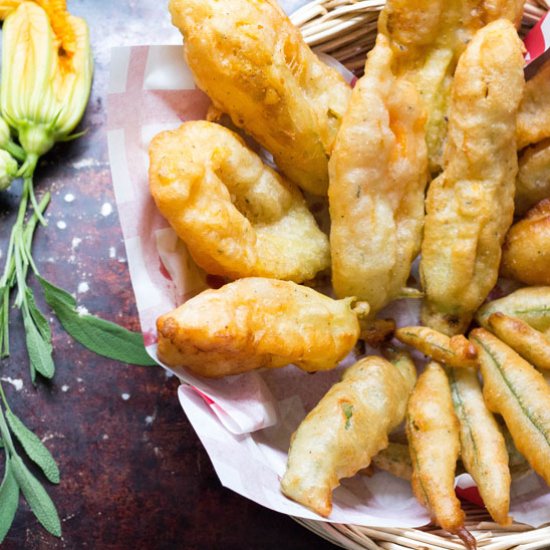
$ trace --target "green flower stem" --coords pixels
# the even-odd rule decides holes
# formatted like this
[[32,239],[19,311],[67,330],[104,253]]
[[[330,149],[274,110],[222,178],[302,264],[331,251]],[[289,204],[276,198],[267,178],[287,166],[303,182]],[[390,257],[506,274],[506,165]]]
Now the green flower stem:
[[3,293],[0,297],[0,356],[5,357],[9,355],[9,303],[10,291],[17,282],[18,292],[15,305],[20,308],[24,303],[27,285],[26,281],[29,264],[35,274],[38,274],[38,270],[33,260],[31,250],[33,238],[37,223],[42,216],[49,203],[51,196],[49,192],[45,194],[26,223],[24,222],[32,181],[25,179],[23,192],[16,221],[12,229],[4,272],[0,282],[0,289]]

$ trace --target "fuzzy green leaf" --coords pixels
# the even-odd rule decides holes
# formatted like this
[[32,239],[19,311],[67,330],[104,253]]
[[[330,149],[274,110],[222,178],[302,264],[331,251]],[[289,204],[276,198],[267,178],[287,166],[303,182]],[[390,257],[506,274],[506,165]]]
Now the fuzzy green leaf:
[[30,313],[25,313],[23,317],[26,339],[26,344],[32,368],[46,378],[51,379],[55,371],[55,366],[52,357],[52,347],[51,342],[45,340],[31,317]]
[[80,314],[76,309],[76,302],[73,296],[64,290],[57,287],[41,277],[38,277],[43,289],[46,301],[55,313],[67,333],[84,346],[97,354],[126,363],[145,366],[157,365],[147,353],[144,346],[143,336],[139,333],[130,331],[116,324],[88,314]]
[[13,471],[18,484],[26,500],[37,519],[47,531],[56,536],[61,537],[61,523],[57,511],[53,502],[44,488],[28,469],[18,455],[14,455],[11,460],[13,467]]
[[50,452],[37,436],[28,428],[23,423],[11,410],[6,410],[6,418],[13,434],[14,434],[31,460],[37,464],[42,470],[49,481],[57,484],[60,480],[60,476],[59,469],[53,457]]
[[43,339],[48,342],[51,342],[51,332],[49,324],[47,320],[36,304],[32,291],[28,287],[25,292],[26,298],[26,302],[29,309],[29,312],[35,324]]
[[0,486],[0,544],[2,543],[11,526],[17,510],[19,502],[19,488],[13,473],[9,457],[6,461],[4,477]]

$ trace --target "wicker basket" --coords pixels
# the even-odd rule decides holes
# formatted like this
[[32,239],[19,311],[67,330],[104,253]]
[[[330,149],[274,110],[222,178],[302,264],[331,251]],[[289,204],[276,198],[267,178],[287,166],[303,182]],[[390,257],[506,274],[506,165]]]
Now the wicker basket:
[[[291,21],[301,29],[306,42],[315,52],[329,54],[358,75],[362,72],[367,52],[372,48],[376,37],[378,14],[386,2],[382,0],[313,0],[291,14]],[[373,550],[464,550],[464,545],[459,539],[433,525],[420,529],[375,528],[338,524],[294,518],[299,523],[315,533],[341,547],[356,550],[364,549]],[[485,550],[527,550],[550,549],[550,526],[533,529],[526,525],[515,523],[506,529],[493,522],[486,510],[465,502],[463,508],[467,515],[466,525],[476,538],[479,548]],[[528,0],[525,5],[524,14],[520,34],[524,35],[550,8],[550,0]]]
[[[300,28],[307,44],[316,52],[329,54],[355,72],[361,72],[365,62],[366,54],[372,47],[376,38],[378,14],[385,4],[385,0],[313,0],[294,12],[290,17],[293,23]],[[524,13],[520,34],[525,34],[550,8],[550,1],[544,0],[528,0],[525,4]]]

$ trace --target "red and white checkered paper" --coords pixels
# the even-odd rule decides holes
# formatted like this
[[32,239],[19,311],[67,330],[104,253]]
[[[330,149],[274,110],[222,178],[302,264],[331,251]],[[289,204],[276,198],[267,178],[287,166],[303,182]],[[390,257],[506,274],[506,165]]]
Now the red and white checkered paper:
[[[152,137],[160,131],[176,127],[184,121],[204,118],[210,101],[196,88],[179,46],[139,46],[113,49],[108,103],[108,143],[113,183],[140,320],[149,353],[156,359],[156,318],[209,286],[209,279],[192,261],[184,246],[157,211],[148,190],[148,145]],[[217,380],[203,380],[182,370],[171,371],[183,381],[178,392],[180,403],[207,451],[223,485],[269,508],[289,515],[318,520],[322,518],[281,495],[279,482],[285,468],[290,436],[305,415],[340,376],[343,369],[356,359],[352,354],[339,368],[332,372],[309,375],[292,366]],[[373,477],[359,476],[344,481],[334,494],[334,507],[329,522],[386,527],[411,527],[426,524],[430,518],[411,493],[410,484],[383,472],[377,472]],[[515,519],[535,526],[550,521],[550,493],[544,483],[534,474],[512,485],[512,513]],[[391,305],[388,314],[396,317],[400,324],[417,324],[418,312],[414,301],[404,301]],[[472,481],[468,475],[459,478],[459,491],[468,496]]]

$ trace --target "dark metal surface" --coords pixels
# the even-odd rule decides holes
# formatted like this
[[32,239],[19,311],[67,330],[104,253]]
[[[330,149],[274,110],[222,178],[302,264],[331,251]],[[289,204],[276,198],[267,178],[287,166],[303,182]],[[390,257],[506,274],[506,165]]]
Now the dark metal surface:
[[[302,549],[309,548],[334,548],[285,516],[269,511],[221,487],[207,456],[177,402],[177,380],[167,377],[162,369],[130,366],[98,357],[72,341],[54,320],[54,342],[57,371],[52,383],[39,382],[35,388],[30,381],[21,323],[12,311],[12,356],[2,363],[0,376],[12,407],[49,447],[60,465],[62,478],[60,485],[45,484],[57,507],[62,520],[63,538],[56,539],[41,528],[26,505],[21,503],[13,526],[1,548],[11,549],[90,548],[111,549],[144,548]],[[48,227],[39,227],[33,251],[40,270],[51,281],[76,294],[79,303],[91,312],[135,330],[139,328],[110,178],[106,137],[106,94],[110,46],[179,42],[179,37],[170,24],[166,3],[155,0],[90,0],[69,2],[69,10],[86,18],[91,27],[96,65],[93,92],[83,125],[89,131],[84,138],[56,147],[40,164],[36,180],[38,195],[50,188],[54,197],[47,213]],[[0,247],[4,251],[16,208],[17,188],[12,193],[0,193]]]

